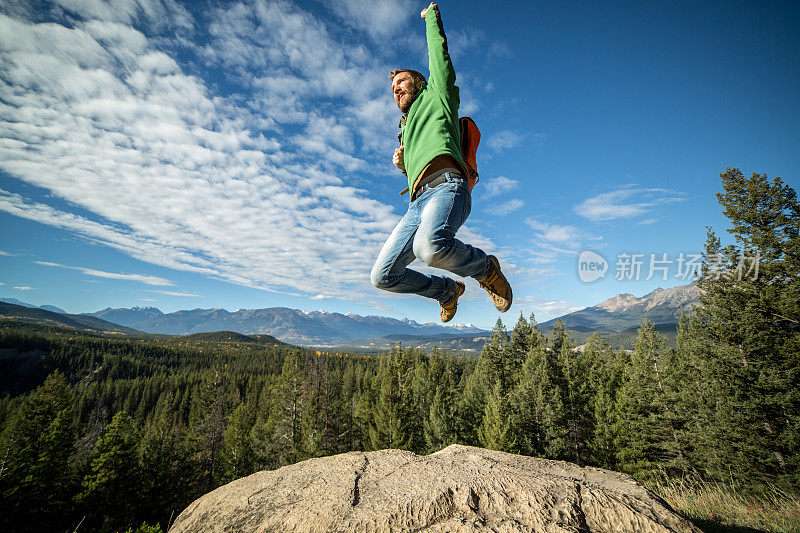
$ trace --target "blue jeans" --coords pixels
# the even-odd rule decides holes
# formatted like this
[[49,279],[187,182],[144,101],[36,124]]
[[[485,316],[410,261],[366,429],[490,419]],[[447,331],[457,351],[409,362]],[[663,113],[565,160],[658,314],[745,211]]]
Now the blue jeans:
[[382,248],[371,272],[371,281],[378,288],[392,292],[417,294],[445,303],[455,295],[456,282],[448,277],[426,275],[406,267],[416,258],[430,266],[447,270],[459,276],[481,279],[486,275],[489,263],[488,256],[481,250],[457,240],[454,236],[471,212],[471,191],[459,172],[449,172],[445,182],[427,190],[409,204],[408,211],[397,225]]

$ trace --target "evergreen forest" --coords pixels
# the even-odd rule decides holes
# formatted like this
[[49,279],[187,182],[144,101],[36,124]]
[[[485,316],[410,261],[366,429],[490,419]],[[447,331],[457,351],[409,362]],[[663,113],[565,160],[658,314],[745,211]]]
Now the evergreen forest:
[[357,450],[400,448],[426,454],[457,443],[623,471],[641,480],[684,478],[730,483],[752,491],[769,484],[793,493],[800,491],[800,213],[795,191],[779,179],[728,168],[723,174],[719,202],[731,225],[725,241],[708,227],[700,286],[702,307],[681,317],[675,347],[669,346],[651,323],[643,320],[633,350],[615,350],[595,335],[579,348],[561,321],[550,331],[540,331],[533,316],[519,316],[513,326],[498,322],[478,359],[435,350],[427,352],[398,345],[385,354],[372,356],[303,349],[264,339],[258,342],[227,332],[184,337],[140,338],[101,335],[6,320],[0,324],[0,531],[162,531],[192,500],[225,483],[262,469],[273,469],[310,458]]

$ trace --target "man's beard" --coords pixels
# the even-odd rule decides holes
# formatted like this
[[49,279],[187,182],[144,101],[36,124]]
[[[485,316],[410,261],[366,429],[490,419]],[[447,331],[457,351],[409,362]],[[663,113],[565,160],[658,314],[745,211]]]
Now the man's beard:
[[403,114],[407,114],[411,107],[415,101],[419,94],[419,92],[415,92],[417,93],[409,93],[407,101],[407,104],[401,107],[399,106],[400,109]]

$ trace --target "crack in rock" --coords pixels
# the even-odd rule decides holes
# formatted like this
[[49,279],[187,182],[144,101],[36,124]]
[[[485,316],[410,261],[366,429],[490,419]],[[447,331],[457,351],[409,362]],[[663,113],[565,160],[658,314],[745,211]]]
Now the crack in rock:
[[363,475],[369,463],[369,458],[365,454],[363,465],[359,469],[355,471],[355,478],[353,487],[351,495],[351,499],[350,504],[352,508],[358,505],[360,501],[359,481]]

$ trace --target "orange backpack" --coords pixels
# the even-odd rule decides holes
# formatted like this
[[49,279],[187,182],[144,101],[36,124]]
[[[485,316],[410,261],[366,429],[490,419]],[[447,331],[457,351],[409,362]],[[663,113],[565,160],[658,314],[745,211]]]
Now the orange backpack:
[[460,117],[459,121],[461,141],[461,150],[462,158],[467,166],[468,175],[467,179],[470,190],[472,190],[475,184],[479,181],[477,167],[476,156],[481,134],[475,122],[469,117]]

